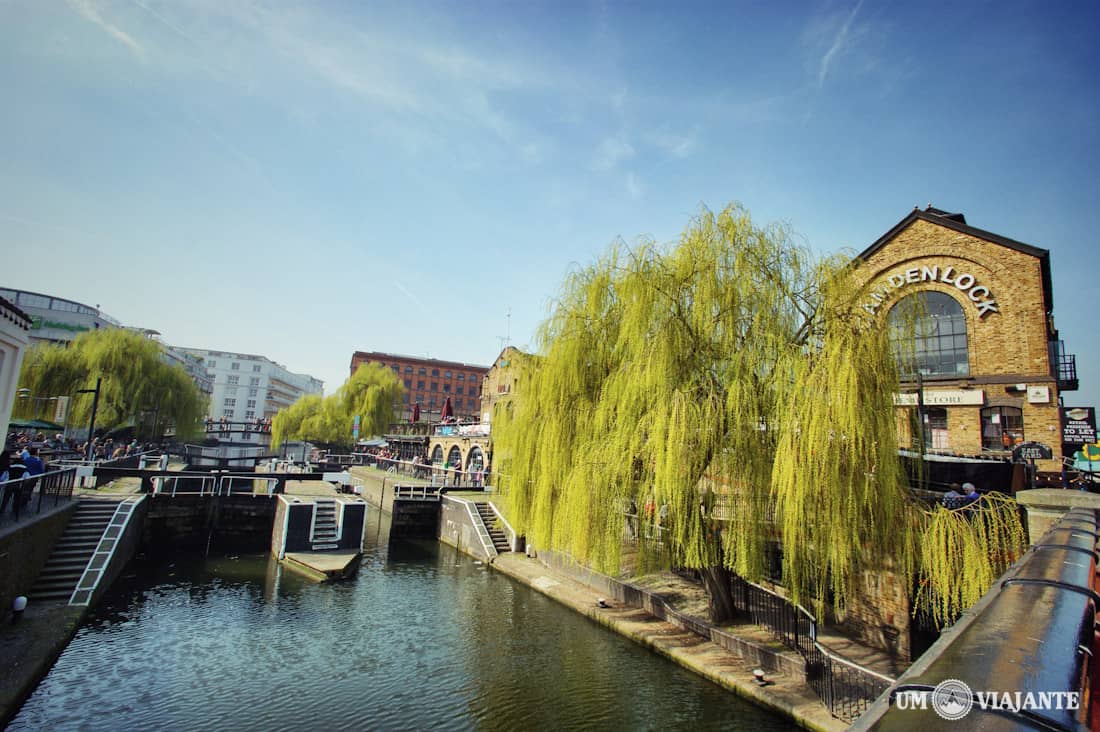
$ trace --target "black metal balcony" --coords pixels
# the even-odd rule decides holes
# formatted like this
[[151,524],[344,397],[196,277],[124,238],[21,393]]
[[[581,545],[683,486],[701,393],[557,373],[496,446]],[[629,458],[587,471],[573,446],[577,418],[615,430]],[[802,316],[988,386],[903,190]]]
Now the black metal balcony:
[[1050,342],[1051,359],[1055,372],[1059,392],[1079,390],[1079,383],[1076,366],[1076,358],[1074,354],[1065,354],[1064,341],[1059,340]]

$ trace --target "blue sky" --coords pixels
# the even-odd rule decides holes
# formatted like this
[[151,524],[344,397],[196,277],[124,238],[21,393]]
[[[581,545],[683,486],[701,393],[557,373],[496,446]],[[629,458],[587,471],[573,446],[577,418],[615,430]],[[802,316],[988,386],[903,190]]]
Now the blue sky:
[[569,268],[592,261],[614,238],[674,240],[701,204],[716,209],[740,200],[760,222],[783,221],[817,252],[861,251],[919,204],[964,212],[970,224],[1052,251],[1056,323],[1078,363],[1083,385],[1067,404],[1100,402],[1100,356],[1096,328],[1096,245],[1099,5],[1064,2],[579,3],[256,2],[226,0],[0,1],[0,239],[7,264],[0,284],[97,304],[124,323],[157,329],[173,344],[262,354],[338,387],[355,350],[380,350],[489,364],[509,328],[513,344],[526,346]]

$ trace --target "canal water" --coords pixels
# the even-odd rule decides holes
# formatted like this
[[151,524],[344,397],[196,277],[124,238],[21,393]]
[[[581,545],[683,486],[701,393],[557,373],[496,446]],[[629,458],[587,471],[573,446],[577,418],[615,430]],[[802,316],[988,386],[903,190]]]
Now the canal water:
[[794,724],[767,713],[446,546],[433,542],[388,544],[388,517],[370,512],[363,563],[355,580],[315,585],[263,556],[137,560],[107,595],[9,726],[13,730],[581,730],[787,730]]

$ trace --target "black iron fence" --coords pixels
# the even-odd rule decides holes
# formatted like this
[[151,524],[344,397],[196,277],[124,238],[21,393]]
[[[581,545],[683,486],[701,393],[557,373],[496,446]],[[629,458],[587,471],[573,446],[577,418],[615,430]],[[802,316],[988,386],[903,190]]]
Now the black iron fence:
[[76,467],[47,472],[36,476],[26,476],[0,483],[0,519],[12,515],[17,521],[21,516],[38,514],[45,508],[56,506],[63,499],[68,500],[72,495],[76,477]]
[[734,575],[730,581],[735,608],[751,617],[752,622],[768,629],[784,645],[798,652],[804,658],[806,679],[833,715],[847,722],[852,722],[864,711],[889,687],[893,679],[860,666],[832,653],[818,643],[816,622],[808,611],[761,587]]

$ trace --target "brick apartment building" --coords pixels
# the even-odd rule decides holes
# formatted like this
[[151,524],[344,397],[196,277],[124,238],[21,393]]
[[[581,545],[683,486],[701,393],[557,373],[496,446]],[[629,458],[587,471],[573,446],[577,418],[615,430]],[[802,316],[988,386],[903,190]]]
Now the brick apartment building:
[[422,419],[437,419],[447,397],[451,398],[455,416],[478,419],[480,407],[482,382],[489,367],[458,362],[413,357],[386,353],[357,351],[352,356],[350,370],[351,375],[363,364],[378,363],[392,369],[405,386],[403,411],[406,419],[416,403],[420,405]]

